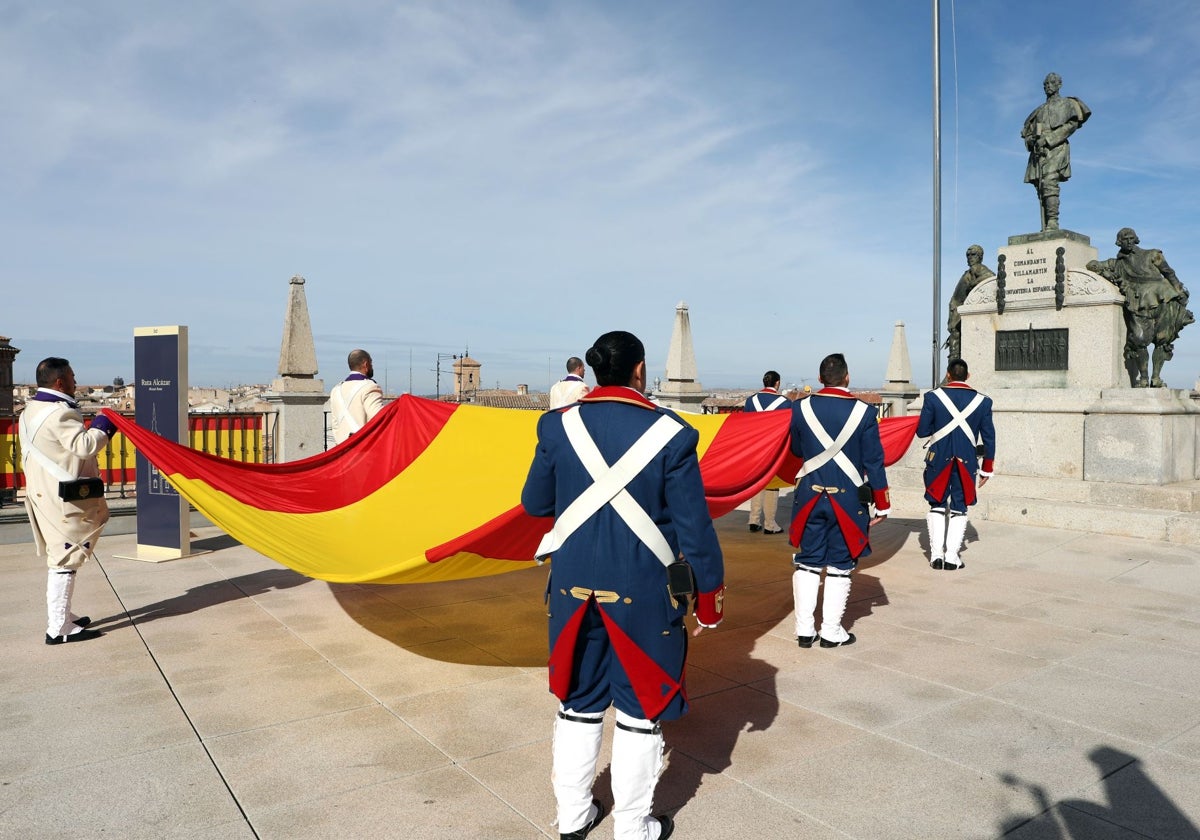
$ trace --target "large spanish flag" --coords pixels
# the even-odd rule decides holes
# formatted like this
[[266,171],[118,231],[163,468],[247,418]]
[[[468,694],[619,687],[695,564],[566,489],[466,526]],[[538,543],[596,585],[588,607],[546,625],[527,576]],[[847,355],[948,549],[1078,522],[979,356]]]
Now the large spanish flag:
[[[443,403],[403,395],[346,442],[318,456],[282,464],[252,464],[220,458],[173,443],[112,412],[104,412],[194,508],[238,541],[311,578],[348,583],[410,583],[478,577],[529,567],[541,536],[552,527],[552,519],[527,516],[520,506],[520,493],[534,452],[538,412]],[[798,468],[788,448],[789,411],[688,416],[701,435],[698,451],[708,504],[713,517],[725,514],[770,483],[787,486]],[[887,464],[899,459],[913,438],[917,417],[881,421]]]

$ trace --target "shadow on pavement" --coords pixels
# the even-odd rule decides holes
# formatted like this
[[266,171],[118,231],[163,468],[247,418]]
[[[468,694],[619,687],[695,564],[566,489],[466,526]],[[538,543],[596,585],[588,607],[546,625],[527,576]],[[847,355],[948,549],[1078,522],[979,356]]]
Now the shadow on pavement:
[[1099,746],[1087,755],[1096,766],[1109,804],[1079,799],[1067,799],[1051,802],[1044,788],[1010,775],[1002,779],[1006,784],[1027,791],[1033,801],[1034,814],[1014,815],[1003,820],[1000,825],[1001,836],[1018,831],[1021,837],[1035,837],[1039,840],[1093,840],[1101,826],[1119,826],[1138,836],[1160,840],[1200,840],[1200,830],[1145,773],[1138,757],[1109,746]]
[[91,626],[109,631],[134,624],[142,624],[162,618],[190,613],[217,605],[263,594],[269,591],[287,589],[309,583],[313,580],[286,568],[265,570],[223,580],[211,582],[189,589],[177,596],[131,609],[125,613],[108,616],[94,621]]
[[192,541],[190,545],[193,550],[214,551],[236,547],[242,545],[242,543],[230,535],[222,533],[214,536]]

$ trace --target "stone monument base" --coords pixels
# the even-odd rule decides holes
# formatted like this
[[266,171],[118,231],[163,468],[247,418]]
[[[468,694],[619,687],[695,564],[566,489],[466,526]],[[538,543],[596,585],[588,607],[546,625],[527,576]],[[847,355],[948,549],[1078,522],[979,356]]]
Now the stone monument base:
[[1200,434],[1200,404],[1184,390],[1115,388],[1107,389],[1007,389],[991,393],[1003,472],[1027,476],[1142,485],[1161,485],[1200,479],[1197,439]]
[[[1111,389],[1008,389],[991,392],[998,445],[995,476],[981,491],[973,516],[1002,521],[1086,530],[1200,545],[1200,403],[1184,390],[1115,388]],[[918,438],[902,460],[888,470],[898,516],[908,516],[911,507],[928,509],[922,498],[923,442]],[[909,410],[919,411],[920,399]]]
[[[986,520],[1051,528],[1091,532],[1114,536],[1157,540],[1200,548],[1200,480],[1153,487],[1136,485],[1035,478],[997,473],[980,492],[977,505],[969,512],[972,520]],[[892,519],[913,519],[922,524],[928,508],[923,496],[921,468],[909,465],[907,459],[888,469],[893,508]]]

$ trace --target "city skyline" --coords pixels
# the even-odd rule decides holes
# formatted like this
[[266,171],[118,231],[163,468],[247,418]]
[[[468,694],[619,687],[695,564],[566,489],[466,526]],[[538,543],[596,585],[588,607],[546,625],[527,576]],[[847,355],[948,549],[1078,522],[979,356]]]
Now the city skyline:
[[[227,395],[235,394],[241,399],[270,390],[271,382],[249,382],[218,385],[188,382],[188,392],[220,392]],[[136,383],[131,379],[119,386],[115,382],[77,381],[76,397],[86,399],[97,391],[111,393],[134,391]],[[740,385],[706,388],[710,396],[721,397],[732,395],[746,396],[760,389],[762,384],[746,382]],[[519,382],[509,389],[502,385],[489,385],[484,381],[477,390],[481,392],[502,391],[516,393],[525,386],[530,394],[548,394],[549,388]],[[376,370],[376,380],[382,385],[385,398],[392,399],[411,392],[390,387],[386,383],[386,376]],[[31,376],[28,380],[18,380],[13,383],[13,389],[18,392],[33,393],[37,387]],[[799,382],[784,381],[780,387],[785,390],[794,388],[803,391],[805,386]],[[454,386],[452,381],[441,390],[441,397],[454,394]],[[860,387],[855,385],[853,391],[876,392],[878,387]],[[415,396],[430,398],[437,396],[437,390],[426,393],[415,392]],[[652,380],[647,387],[652,390],[654,385]]]
[[[896,320],[905,322],[916,384],[930,386],[932,315],[931,20],[928,6],[866,0],[829,4],[772,0],[748,7],[719,0],[558,4],[507,2],[454,7],[435,2],[295,3],[285,13],[264,1],[164,8],[123,2],[103,9],[52,1],[9,10],[0,33],[0,81],[11,115],[0,149],[10,169],[3,220],[11,244],[0,268],[8,306],[0,330],[22,349],[15,378],[47,354],[70,357],[82,382],[132,376],[132,331],[140,325],[187,324],[193,383],[214,386],[274,379],[289,277],[304,275],[320,373],[328,388],[345,375],[345,353],[364,346],[394,393],[411,389],[433,394],[436,357],[471,349],[489,386],[544,388],[603,331],[628,328],[645,341],[651,378],[663,375],[675,304],[688,302],[701,381],[706,388],[736,387],[777,368],[788,382],[815,381],[818,360],[830,351],[846,352],[856,386],[881,384]],[[1200,123],[1200,5],[1166,0],[1134,7],[1116,0],[1062,0],[1046,26],[1044,6],[1027,0],[1003,3],[942,3],[942,289],[938,336],[945,338],[945,308],[971,243],[982,244],[990,268],[1007,237],[1037,229],[1039,206],[1024,176],[1023,120],[1043,99],[1042,78],[1054,70],[1094,114],[1072,141],[1073,178],[1063,186],[1061,226],[1090,236],[1102,259],[1113,256],[1116,230],[1132,225],[1146,247],[1161,249],[1186,285],[1200,275],[1196,133]],[[1164,376],[1172,387],[1191,387],[1200,371],[1200,326],[1183,331]]]

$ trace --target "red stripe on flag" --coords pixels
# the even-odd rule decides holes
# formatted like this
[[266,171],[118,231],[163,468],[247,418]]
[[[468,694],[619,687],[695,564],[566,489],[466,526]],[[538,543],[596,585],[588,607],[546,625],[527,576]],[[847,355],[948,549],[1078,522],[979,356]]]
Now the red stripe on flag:
[[106,409],[105,413],[147,458],[165,473],[203,481],[240,502],[262,510],[287,513],[314,513],[345,507],[371,495],[409,466],[441,431],[458,405],[404,396],[390,404],[344,444],[306,459],[280,464],[256,464],[233,461],[208,454],[171,442]]
[[919,420],[919,415],[911,415],[902,417],[886,418],[879,421],[879,430],[884,452],[884,460],[885,466],[890,466],[899,460],[905,453],[913,440]]
[[726,418],[699,462],[710,514],[715,518],[732,511],[743,501],[761,490],[777,472],[788,450],[790,411],[770,411],[732,414]]
[[531,562],[541,539],[554,525],[554,517],[532,517],[519,505],[455,539],[429,549],[425,552],[426,558],[432,564],[464,552],[499,560]]

